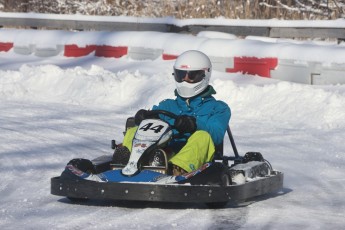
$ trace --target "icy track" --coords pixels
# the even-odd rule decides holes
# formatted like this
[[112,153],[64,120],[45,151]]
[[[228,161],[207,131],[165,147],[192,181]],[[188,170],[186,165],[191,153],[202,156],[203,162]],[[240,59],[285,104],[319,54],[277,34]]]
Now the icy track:
[[345,225],[345,166],[345,86],[314,86],[275,81],[253,76],[215,72],[211,82],[217,91],[216,97],[228,103],[232,109],[231,127],[240,153],[259,151],[271,162],[274,168],[285,173],[284,190],[277,194],[261,197],[243,204],[238,207],[228,206],[224,209],[210,210],[203,205],[189,204],[159,204],[144,202],[112,202],[90,201],[84,204],[72,204],[65,198],[50,195],[50,178],[59,175],[68,161],[73,158],[80,157],[91,159],[103,154],[112,154],[109,141],[114,138],[121,142],[125,119],[141,108],[149,108],[163,99],[173,97],[174,82],[171,76],[172,61],[143,61],[104,59],[91,56],[80,59],[63,59],[58,57],[45,60],[31,56],[25,57],[6,54],[0,56],[0,168],[1,175],[0,192],[0,230],[19,229],[175,229],[343,229]]

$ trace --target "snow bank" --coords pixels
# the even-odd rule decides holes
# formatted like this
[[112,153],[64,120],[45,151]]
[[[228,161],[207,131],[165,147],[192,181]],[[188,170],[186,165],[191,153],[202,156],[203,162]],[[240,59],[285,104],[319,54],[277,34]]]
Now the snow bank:
[[[93,64],[90,69],[86,69],[79,67],[64,70],[57,66],[53,65],[49,65],[33,67],[23,65],[19,71],[0,71],[0,91],[1,99],[28,100],[34,100],[74,104],[85,104],[111,106],[125,105],[130,107],[139,103],[143,94],[151,95],[152,92],[145,88],[152,88],[153,93],[156,93],[153,98],[161,98],[161,92],[156,88],[161,88],[161,82],[157,80],[157,75],[148,76],[141,74],[139,71],[132,73],[125,70],[117,73],[113,73]],[[172,91],[172,87],[170,87],[169,91]]]
[[214,80],[214,85],[221,99],[227,102],[235,109],[232,118],[236,120],[237,116],[243,117],[249,119],[269,120],[280,123],[282,125],[292,123],[300,125],[301,129],[305,125],[319,129],[324,129],[345,127],[345,93],[331,92],[309,86],[302,85],[286,82],[279,82],[263,86],[253,85],[240,86],[231,81]]
[[[0,100],[19,100],[53,102],[73,104],[113,107],[120,106],[127,110],[135,111],[141,108],[148,108],[165,98],[173,98],[175,85],[172,77],[165,72],[159,72],[146,75],[138,71],[130,71],[126,70],[115,72],[111,72],[97,65],[93,65],[89,68],[78,67],[63,69],[55,65],[32,66],[24,65],[17,71],[0,71]],[[237,76],[240,74],[223,74],[216,72],[216,76],[211,80],[218,93],[217,97],[231,105],[233,109],[233,119],[236,120],[238,116],[249,119],[262,119],[283,124],[294,123],[302,126],[307,125],[318,129],[345,128],[345,91],[331,91],[315,87],[285,82],[272,82],[264,85],[246,84],[239,84],[242,80],[231,81],[233,76]]]

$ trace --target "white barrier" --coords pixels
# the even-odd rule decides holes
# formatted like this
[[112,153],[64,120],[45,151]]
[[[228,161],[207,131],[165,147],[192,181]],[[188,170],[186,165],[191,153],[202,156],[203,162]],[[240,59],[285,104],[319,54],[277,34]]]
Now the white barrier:
[[295,60],[289,60],[279,59],[277,68],[275,70],[271,70],[271,78],[276,79],[293,82],[299,83],[310,84],[312,83],[311,78],[311,77],[315,63],[299,62]]
[[209,56],[210,59],[212,63],[212,66],[213,70],[222,71],[220,72],[225,72],[227,68],[234,68],[234,58],[232,57],[219,57]]
[[318,66],[318,67],[319,72],[315,71],[313,72],[311,84],[316,84],[320,85],[329,84],[345,84],[345,68],[344,64],[334,64],[334,63],[329,66],[321,65]]
[[55,48],[51,47],[36,47],[34,51],[34,54],[39,57],[50,57],[59,55],[64,49],[64,46],[62,45],[56,45],[56,47]]
[[35,50],[35,44],[25,45],[18,45],[14,44],[13,49],[14,53],[24,55],[28,55],[32,54]]
[[139,47],[129,47],[127,56],[135,60],[154,60],[158,58],[162,55],[163,51],[162,49],[155,49]]

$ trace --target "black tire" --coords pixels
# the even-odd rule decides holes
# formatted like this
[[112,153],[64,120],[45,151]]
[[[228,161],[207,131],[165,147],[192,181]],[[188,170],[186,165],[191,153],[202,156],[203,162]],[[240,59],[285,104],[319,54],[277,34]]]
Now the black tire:
[[95,170],[93,165],[91,161],[87,159],[79,158],[74,159],[70,160],[68,164],[66,165],[72,165],[83,172],[88,173],[95,173]]
[[258,161],[263,162],[264,160],[264,159],[261,153],[259,152],[248,152],[244,155],[243,159],[243,163],[246,163],[252,161]]
[[221,186],[226,187],[231,185],[232,183],[231,176],[229,172],[227,171],[228,172],[224,172],[221,177],[222,184],[221,185]]

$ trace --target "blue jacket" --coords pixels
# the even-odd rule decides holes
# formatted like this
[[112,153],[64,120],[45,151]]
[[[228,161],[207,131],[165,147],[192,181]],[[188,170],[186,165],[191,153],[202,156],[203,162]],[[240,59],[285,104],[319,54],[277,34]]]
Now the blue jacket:
[[[175,90],[176,99],[167,99],[160,102],[159,105],[153,107],[152,110],[165,110],[173,113],[177,115],[188,115],[196,117],[197,130],[202,130],[206,131],[210,134],[215,145],[222,143],[230,119],[231,113],[229,106],[225,103],[221,101],[218,101],[211,95],[216,93],[212,86],[209,86],[204,92],[197,96],[189,99],[183,98],[178,95]],[[167,116],[162,116],[161,114],[161,118],[173,126],[175,120]],[[186,141],[186,139],[176,140],[177,142]]]

